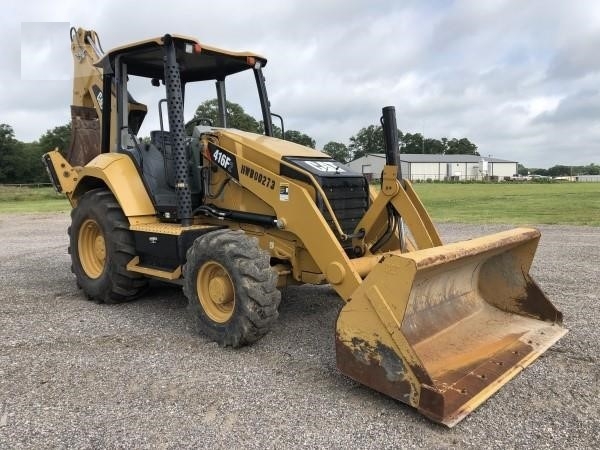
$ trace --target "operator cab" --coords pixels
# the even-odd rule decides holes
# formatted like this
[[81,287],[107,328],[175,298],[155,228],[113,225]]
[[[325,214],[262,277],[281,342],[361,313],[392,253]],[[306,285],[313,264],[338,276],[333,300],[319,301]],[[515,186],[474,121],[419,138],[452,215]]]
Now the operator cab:
[[[191,209],[200,205],[202,200],[202,188],[200,144],[200,133],[209,131],[212,126],[227,127],[226,95],[225,82],[229,76],[246,71],[253,71],[259,98],[265,135],[273,136],[273,129],[262,69],[267,61],[264,57],[248,52],[231,52],[204,45],[190,37],[165,35],[164,37],[146,40],[111,50],[97,64],[103,71],[103,92],[113,92],[114,96],[104,95],[102,101],[102,152],[114,151],[128,155],[133,159],[160,216],[165,219],[191,219]],[[184,103],[186,88],[190,83],[215,81],[218,112],[217,124],[207,123],[209,127],[193,127],[191,135],[184,131]],[[149,141],[137,137],[146,114],[146,108],[134,100],[129,93],[130,77],[147,78],[154,87],[165,86],[165,95],[156,106],[159,117],[159,129],[151,131]],[[182,212],[178,198],[182,180],[187,187],[191,207],[189,211]]]

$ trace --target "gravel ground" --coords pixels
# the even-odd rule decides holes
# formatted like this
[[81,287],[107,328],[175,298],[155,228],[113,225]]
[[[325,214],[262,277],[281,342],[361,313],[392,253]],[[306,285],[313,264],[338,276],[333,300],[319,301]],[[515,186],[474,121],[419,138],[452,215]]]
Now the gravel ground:
[[[598,265],[600,253],[600,228],[553,226],[541,226],[543,238],[531,273],[564,315],[566,325],[571,331],[553,348],[452,430],[432,423],[408,407],[345,378],[335,369],[334,324],[341,302],[328,286],[288,288],[284,293],[279,321],[270,334],[253,346],[237,350],[223,349],[194,332],[181,289],[158,284],[142,299],[125,305],[101,305],[87,301],[76,287],[66,250],[68,214],[0,216],[0,229],[3,239],[0,255],[0,448],[93,447],[138,447],[282,448],[298,446],[348,448],[600,448],[600,402]],[[449,224],[439,225],[445,242],[478,236],[511,227]]]

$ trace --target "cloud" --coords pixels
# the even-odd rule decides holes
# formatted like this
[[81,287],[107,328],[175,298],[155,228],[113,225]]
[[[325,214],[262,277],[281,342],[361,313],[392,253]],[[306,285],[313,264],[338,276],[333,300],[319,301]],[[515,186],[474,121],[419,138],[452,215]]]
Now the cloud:
[[[171,0],[168,8],[145,7],[131,0],[110,0],[91,4],[73,0],[56,3],[36,1],[6,5],[0,27],[4,63],[0,67],[0,122],[12,124],[19,140],[36,140],[45,130],[69,121],[70,82],[33,81],[21,80],[21,46],[28,47],[34,41],[17,42],[23,22],[66,22],[98,31],[105,49],[169,32],[191,35],[208,44],[235,50],[252,50],[270,59],[265,72],[273,111],[285,116],[286,128],[308,132],[321,147],[330,140],[345,142],[362,127],[377,123],[383,106],[396,105],[399,128],[409,132],[423,132],[429,137],[466,137],[478,144],[480,153],[542,167],[558,164],[600,162],[600,154],[595,147],[598,140],[600,65],[595,54],[600,42],[600,3],[591,1],[565,2],[556,0],[422,1],[301,0],[248,2],[244,0],[224,0],[217,2]],[[31,62],[39,61],[51,76],[63,76],[71,70],[70,41],[60,32],[56,41],[27,51]],[[132,85],[134,98],[147,103],[150,109],[143,132],[157,128],[156,103],[163,93],[144,81]],[[228,87],[228,98],[258,117],[257,96],[250,76],[246,85],[237,81]],[[192,114],[195,106],[215,94],[214,87],[189,91],[186,114]],[[49,52],[58,49],[69,62],[66,73],[64,62],[54,69]]]
[[534,118],[534,123],[547,123],[554,125],[581,123],[584,125],[588,122],[590,117],[595,117],[600,120],[600,90],[585,89],[571,94],[562,99],[553,110],[543,112]]
[[600,72],[600,61],[597,57],[598,48],[600,47],[600,31],[596,30],[591,34],[579,37],[575,42],[571,42],[567,45],[557,50],[550,63],[548,69],[547,74],[550,79],[556,79],[560,81],[565,81],[584,77],[591,74],[596,75]]
[[21,80],[69,80],[72,73],[72,59],[68,53],[64,51],[65,43],[65,37],[69,35],[69,22],[21,22]]

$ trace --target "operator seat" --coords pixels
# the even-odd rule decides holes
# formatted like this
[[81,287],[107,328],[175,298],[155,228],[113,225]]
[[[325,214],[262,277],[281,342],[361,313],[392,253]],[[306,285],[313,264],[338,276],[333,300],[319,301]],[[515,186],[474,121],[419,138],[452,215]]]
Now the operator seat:
[[168,132],[154,131],[151,134],[150,143],[143,143],[138,144],[137,149],[132,149],[129,153],[135,155],[145,183],[149,190],[154,203],[159,213],[169,212],[172,216],[176,211],[176,196],[174,178],[174,172],[172,152],[170,142],[170,137]]
[[[177,197],[175,187],[175,169],[173,149],[171,143],[171,136],[169,131],[154,130],[150,132],[150,143],[141,142],[128,148],[123,151],[132,157],[140,171],[157,211],[166,217],[176,217],[177,209]],[[190,178],[192,194],[199,194],[200,191],[193,179],[190,166]],[[192,202],[193,207],[199,206],[200,195],[193,195]],[[192,152],[188,147],[187,151]]]

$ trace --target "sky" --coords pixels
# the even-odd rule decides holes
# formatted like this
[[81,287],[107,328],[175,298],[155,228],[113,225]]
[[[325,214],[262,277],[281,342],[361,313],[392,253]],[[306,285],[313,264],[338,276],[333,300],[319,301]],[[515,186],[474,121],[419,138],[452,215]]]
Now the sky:
[[[44,132],[70,120],[73,65],[68,34],[70,26],[96,30],[105,50],[130,42],[171,33],[189,35],[206,44],[237,51],[252,51],[268,58],[265,75],[273,112],[283,115],[286,129],[300,130],[316,140],[318,149],[330,141],[345,143],[363,127],[379,123],[382,106],[395,105],[399,129],[436,138],[468,138],[478,146],[481,155],[519,162],[527,167],[547,168],[556,164],[584,165],[600,161],[600,1],[516,0],[455,1],[327,0],[246,1],[242,0],[145,2],[122,0],[77,1],[73,0],[36,1],[4,3],[0,24],[0,45],[4,59],[0,67],[0,122],[12,125],[17,139],[28,142],[38,139]],[[250,76],[234,80],[227,87],[228,100],[241,104],[253,116],[260,118],[255,84]],[[158,128],[157,102],[165,94],[138,79],[130,86],[134,97],[150,106],[141,135]],[[186,115],[190,119],[197,105],[215,95],[213,86],[186,93]]]

